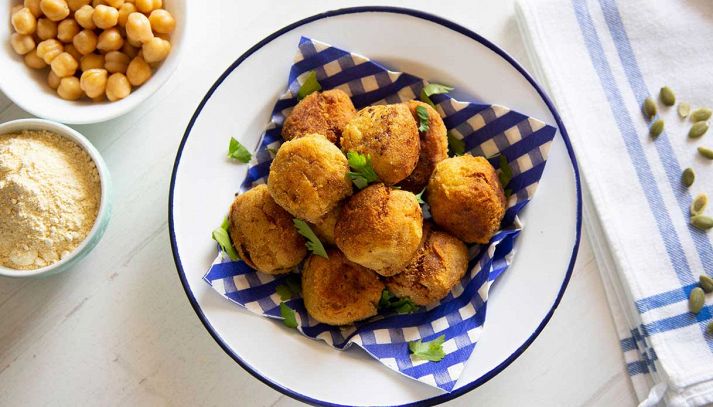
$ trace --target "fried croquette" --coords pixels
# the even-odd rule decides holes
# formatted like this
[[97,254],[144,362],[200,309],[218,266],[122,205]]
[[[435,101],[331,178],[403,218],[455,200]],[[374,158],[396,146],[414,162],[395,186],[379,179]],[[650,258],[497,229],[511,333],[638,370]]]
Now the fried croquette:
[[349,166],[346,158],[339,149],[322,135],[311,134],[283,143],[276,155],[271,165],[267,183],[270,193],[275,201],[292,215],[312,223],[316,222],[324,215],[335,207],[339,201],[352,194],[352,184],[348,174]]
[[349,97],[344,91],[333,89],[322,92],[314,92],[303,99],[295,106],[284,122],[281,134],[286,141],[308,134],[317,133],[323,135],[333,143],[338,144],[344,127],[355,114],[356,110]]
[[414,194],[406,191],[393,189],[382,184],[374,184],[357,193],[345,203],[335,227],[335,241],[337,246],[349,260],[375,271],[383,276],[390,276],[400,272],[413,256],[421,243],[423,219],[421,209]]
[[428,112],[429,120],[429,124],[428,129],[424,132],[419,132],[420,142],[420,147],[419,158],[415,168],[411,174],[405,179],[399,183],[402,189],[416,193],[421,192],[426,186],[436,164],[448,157],[448,150],[447,129],[441,117],[436,110],[429,105],[419,101],[412,100],[407,103],[411,113],[415,120],[419,123],[419,119],[416,108],[422,106]]
[[333,325],[345,325],[374,316],[378,311],[378,305],[384,285],[373,271],[348,261],[342,253],[337,250],[333,249],[328,251],[328,259],[313,255],[306,260],[302,274],[302,293],[305,307],[311,317],[320,322]]
[[396,297],[409,297],[416,305],[427,305],[438,301],[445,297],[464,275],[467,269],[468,261],[468,251],[466,245],[458,239],[444,232],[431,230],[428,225],[424,223],[424,242],[410,262],[401,273],[386,279],[386,286]]
[[466,243],[488,243],[493,234],[498,230],[506,209],[504,192],[494,168],[485,158],[468,155],[446,159],[437,164],[427,187],[427,199],[434,222]]
[[293,224],[293,217],[275,202],[268,191],[267,185],[262,184],[236,197],[231,207],[229,217],[229,233],[234,246],[242,260],[252,267],[259,271],[270,274],[280,274],[288,272],[300,263],[306,254],[305,239],[298,233]]
[[323,243],[326,243],[331,245],[335,245],[334,232],[335,226],[341,212],[342,206],[340,203],[316,222],[311,225],[313,230]]
[[420,141],[416,122],[405,104],[384,105],[370,106],[359,111],[345,127],[342,135],[341,144],[342,150],[346,153],[350,151],[356,152],[366,155],[370,155],[373,168],[381,180],[388,185],[396,184],[406,178],[414,169],[419,158]]

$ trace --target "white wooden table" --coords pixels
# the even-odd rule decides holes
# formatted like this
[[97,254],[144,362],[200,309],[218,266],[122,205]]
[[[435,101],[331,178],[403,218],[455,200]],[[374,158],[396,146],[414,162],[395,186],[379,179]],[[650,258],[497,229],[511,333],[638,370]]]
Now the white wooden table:
[[[103,240],[86,260],[70,272],[44,279],[24,280],[0,279],[0,406],[78,405],[127,405],[131,406],[194,405],[288,406],[300,404],[270,389],[241,368],[215,344],[192,310],[180,284],[172,258],[167,229],[167,204],[170,174],[178,143],[197,104],[220,73],[249,47],[284,25],[330,8],[362,5],[357,1],[328,2],[314,0],[294,2],[266,0],[247,2],[226,0],[205,2],[193,0],[189,41],[181,66],[163,88],[131,114],[97,125],[75,126],[99,148],[112,172],[115,196],[113,217]],[[455,406],[590,405],[624,406],[636,403],[625,370],[594,257],[585,234],[571,283],[553,319],[532,346],[504,372],[474,391],[450,403]],[[443,16],[484,35],[518,59],[525,67],[529,65],[514,18],[512,0],[493,2],[458,2],[392,1],[385,4],[417,8]],[[29,116],[0,94],[0,122]]]

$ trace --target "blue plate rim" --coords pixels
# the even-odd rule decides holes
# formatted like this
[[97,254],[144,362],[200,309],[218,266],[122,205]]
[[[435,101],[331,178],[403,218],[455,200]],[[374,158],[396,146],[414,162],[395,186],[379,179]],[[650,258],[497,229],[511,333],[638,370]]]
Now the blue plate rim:
[[341,15],[371,12],[379,12],[406,15],[426,20],[443,26],[473,39],[497,54],[509,63],[533,86],[547,106],[554,118],[568,153],[574,173],[577,199],[576,236],[566,274],[555,301],[550,309],[531,336],[506,359],[478,379],[451,392],[414,402],[399,405],[399,407],[424,406],[436,405],[459,397],[484,384],[505,369],[531,345],[551,319],[561,300],[571,278],[576,260],[581,239],[582,217],[582,194],[579,167],[567,131],[554,105],[544,90],[524,68],[511,56],[491,42],[480,35],[458,24],[444,18],[425,12],[408,8],[385,6],[359,6],[332,10],[307,17],[284,27],[266,37],[245,52],[226,69],[211,87],[199,104],[188,124],[179,146],[174,164],[170,183],[168,213],[170,239],[173,257],[181,283],[192,307],[203,324],[213,338],[224,351],[244,369],[260,381],[277,391],[300,401],[314,405],[340,407],[346,406],[320,400],[301,394],[272,381],[259,373],[232,351],[215,330],[205,316],[190,288],[178,252],[174,226],[173,209],[176,175],[185,144],[196,120],[212,95],[227,77],[244,61],[258,50],[275,39],[301,26],[318,20]]

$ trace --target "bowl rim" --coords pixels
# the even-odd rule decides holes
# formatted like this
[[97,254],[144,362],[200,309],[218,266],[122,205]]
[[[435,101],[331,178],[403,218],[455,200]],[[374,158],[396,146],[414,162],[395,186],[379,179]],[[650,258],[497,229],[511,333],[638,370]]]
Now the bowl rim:
[[399,406],[432,406],[457,398],[487,382],[505,369],[521,355],[534,341],[548,324],[561,301],[574,269],[581,240],[582,218],[582,193],[579,166],[568,133],[555,106],[545,91],[526,69],[521,66],[513,57],[493,43],[475,32],[450,20],[425,12],[408,8],[388,6],[358,6],[331,10],[301,19],[278,30],[261,40],[236,59],[216,80],[199,104],[189,122],[179,145],[170,181],[168,211],[170,241],[178,275],[191,306],[211,336],[223,350],[244,369],[254,377],[275,390],[297,400],[313,405],[342,407],[343,405],[316,399],[287,388],[263,375],[231,350],[212,326],[200,307],[191,289],[184,271],[178,250],[174,226],[173,208],[175,184],[178,168],[184,147],[194,124],[205,105],[224,80],[244,61],[271,41],[303,25],[319,20],[340,15],[375,12],[399,14],[426,20],[450,29],[468,37],[484,46],[502,58],[521,74],[536,91],[553,116],[570,160],[575,181],[576,197],[576,233],[566,273],[555,300],[547,313],[530,337],[507,358],[481,377],[451,392],[418,401],[403,404]]
[[[91,124],[104,122],[124,115],[133,110],[157,92],[166,84],[180,64],[185,50],[185,43],[189,27],[188,20],[190,0],[170,0],[170,2],[181,3],[183,14],[180,29],[174,31],[171,38],[171,51],[167,59],[160,64],[146,83],[137,88],[133,89],[131,94],[124,99],[114,102],[104,102],[109,108],[98,110],[82,117],[67,117],[48,110],[48,106],[35,104],[32,99],[20,95],[16,92],[8,92],[7,87],[3,86],[4,81],[0,79],[0,91],[15,104],[25,111],[35,116],[48,120],[66,124]],[[97,104],[87,102],[87,105],[78,105],[73,107],[81,110],[85,106],[97,106]],[[61,99],[57,96],[58,101],[68,103],[75,102]],[[12,58],[13,55],[0,55],[0,58]],[[137,90],[146,89],[145,93],[137,95]],[[159,71],[163,71],[160,77],[157,76]],[[10,6],[8,3],[8,18]],[[7,33],[12,34],[12,28]],[[151,81],[156,78],[158,77],[158,81]],[[21,59],[17,63],[22,64]]]
[[96,166],[100,181],[101,191],[100,203],[94,223],[89,232],[79,245],[68,255],[59,261],[41,268],[30,270],[21,270],[4,267],[0,265],[0,276],[22,278],[33,277],[50,274],[63,267],[82,254],[88,245],[101,230],[103,218],[107,216],[110,198],[110,182],[108,168],[100,154],[87,138],[77,131],[61,123],[43,119],[17,119],[0,124],[0,135],[23,130],[46,130],[73,141],[83,149],[90,157]]

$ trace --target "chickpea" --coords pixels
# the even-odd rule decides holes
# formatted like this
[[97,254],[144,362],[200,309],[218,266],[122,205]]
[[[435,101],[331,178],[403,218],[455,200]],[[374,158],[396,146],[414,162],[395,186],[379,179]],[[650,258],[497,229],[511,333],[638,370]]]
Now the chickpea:
[[35,42],[32,36],[28,35],[24,35],[16,33],[13,33],[10,39],[11,45],[15,52],[20,55],[24,55],[32,51],[35,47]]
[[70,43],[75,35],[79,33],[80,27],[78,23],[74,19],[70,18],[62,21],[58,24],[58,31],[57,38],[61,41],[65,43]]
[[74,17],[78,24],[85,29],[93,30],[97,27],[93,20],[94,8],[89,5],[85,5],[80,8],[75,12]]
[[92,53],[96,49],[98,40],[97,36],[92,30],[86,29],[80,32],[73,38],[72,43],[79,53],[86,55]]
[[132,3],[124,3],[119,10],[118,23],[119,27],[125,27],[127,21],[130,14],[137,11],[136,6]]
[[103,69],[105,64],[105,58],[103,55],[95,54],[87,54],[81,58],[80,62],[80,66],[82,71],[86,71],[92,69]]
[[113,51],[105,54],[105,68],[108,72],[113,73],[119,72],[126,74],[128,66],[131,59],[125,54],[119,51]]
[[46,17],[53,21],[61,21],[69,15],[70,11],[68,6],[65,0],[41,0],[40,4],[40,8]]
[[102,69],[91,69],[82,73],[80,80],[80,88],[91,98],[95,98],[105,93],[108,75],[106,70]]
[[167,11],[163,9],[158,9],[151,12],[149,18],[153,31],[157,33],[170,34],[175,28],[176,23],[174,17]]
[[151,63],[163,61],[168,55],[171,49],[171,44],[167,41],[160,38],[155,37],[147,42],[143,44],[142,50],[143,56],[146,62]]
[[103,102],[106,100],[106,96],[104,93],[96,97],[90,99],[94,102],[97,103]]
[[76,48],[73,44],[67,44],[65,47],[65,52],[69,53],[75,60],[75,61],[79,61],[83,55]]
[[124,0],[103,0],[103,3],[107,5],[116,9],[118,9],[124,4]]
[[161,33],[157,33],[156,32],[155,37],[168,41],[170,41],[170,36],[169,34]]
[[135,0],[135,4],[138,10],[142,12],[148,14],[153,10],[162,7],[162,1],[158,0],[159,1],[153,0]]
[[36,34],[40,40],[45,40],[54,38],[57,36],[58,28],[58,24],[55,22],[46,18],[40,18],[37,22]]
[[137,56],[129,64],[126,73],[128,79],[131,84],[136,87],[141,85],[147,81],[152,75],[152,69],[145,61],[141,56]]
[[24,61],[27,66],[33,69],[42,69],[48,65],[39,57],[37,55],[36,49],[31,51],[24,56]]
[[141,48],[142,44],[141,42],[133,40],[127,36],[126,41],[128,43],[132,46],[136,48]]
[[42,14],[40,7],[40,0],[24,0],[24,7],[29,9],[29,10],[33,15],[36,18],[41,16]]
[[114,73],[108,78],[106,86],[106,95],[109,101],[114,101],[122,99],[129,95],[131,91],[131,86],[127,78],[124,74],[120,73]]
[[71,54],[67,52],[63,52],[53,59],[50,65],[51,69],[58,77],[62,78],[74,75],[78,67],[78,63]]
[[91,0],[67,0],[68,4],[69,7],[71,11],[75,12],[81,8],[91,3]]
[[119,31],[115,28],[111,28],[102,32],[98,38],[97,45],[97,49],[104,52],[115,51],[120,49],[123,45],[124,41]]
[[61,78],[59,78],[50,68],[48,76],[48,85],[53,89],[57,89],[60,83]]
[[138,54],[139,50],[138,48],[133,46],[127,42],[124,42],[124,44],[121,49],[121,53],[122,52],[132,59]]
[[95,7],[94,12],[92,17],[95,24],[98,28],[103,29],[107,29],[113,27],[117,24],[118,20],[118,15],[119,13],[117,9],[107,6],[102,4]]
[[13,14],[11,18],[11,22],[13,27],[17,33],[27,35],[32,34],[35,32],[37,24],[36,18],[33,15],[28,8],[24,7],[18,11]]
[[11,16],[22,9],[24,6],[23,4],[19,4],[12,7],[11,10],[10,14]]
[[64,51],[64,47],[58,40],[54,39],[49,39],[39,43],[37,46],[37,52],[38,56],[42,58],[46,62],[44,63],[51,64],[52,60]]
[[93,0],[92,2],[92,6],[96,8],[99,5],[105,5],[105,2],[102,0]]
[[149,19],[144,15],[137,12],[129,14],[127,21],[125,28],[126,28],[128,38],[133,41],[143,43],[148,41],[154,37]]
[[73,76],[61,78],[57,91],[58,95],[62,98],[66,100],[77,100],[82,97],[83,93],[81,89],[79,79]]

